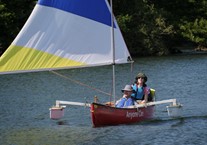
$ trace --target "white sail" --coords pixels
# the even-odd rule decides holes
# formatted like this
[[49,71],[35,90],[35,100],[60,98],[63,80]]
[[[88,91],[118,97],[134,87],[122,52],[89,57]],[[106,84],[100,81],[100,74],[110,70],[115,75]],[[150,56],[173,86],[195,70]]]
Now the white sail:
[[[107,0],[39,0],[36,5],[32,13],[22,29],[13,42],[1,57],[0,60],[0,73],[5,73],[13,71],[18,72],[42,70],[61,69],[63,68],[105,65],[113,63],[113,53],[111,47],[111,40],[110,36],[111,26],[111,14],[109,5]],[[118,26],[115,20],[114,25],[115,57],[115,63],[127,63],[127,60],[130,55]]]

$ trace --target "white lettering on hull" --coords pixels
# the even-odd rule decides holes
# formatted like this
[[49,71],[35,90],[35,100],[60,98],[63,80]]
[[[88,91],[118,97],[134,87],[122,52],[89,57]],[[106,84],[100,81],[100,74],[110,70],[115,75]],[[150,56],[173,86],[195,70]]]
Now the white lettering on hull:
[[143,112],[140,110],[136,111],[138,112],[127,112],[126,117],[126,118],[130,118],[130,119],[138,117],[140,117],[144,116],[144,112]]

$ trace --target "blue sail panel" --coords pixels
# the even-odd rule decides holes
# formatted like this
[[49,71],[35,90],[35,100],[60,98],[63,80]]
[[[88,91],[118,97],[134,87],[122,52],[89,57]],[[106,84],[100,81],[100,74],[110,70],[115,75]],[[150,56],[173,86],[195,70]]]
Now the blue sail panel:
[[105,0],[39,0],[38,3],[40,5],[56,8],[61,10],[69,12],[92,20],[111,26],[111,17],[109,9]]

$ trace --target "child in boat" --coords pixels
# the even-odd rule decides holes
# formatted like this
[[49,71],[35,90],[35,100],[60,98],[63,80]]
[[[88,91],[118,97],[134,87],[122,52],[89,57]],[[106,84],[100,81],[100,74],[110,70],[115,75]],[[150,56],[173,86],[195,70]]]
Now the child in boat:
[[127,107],[133,105],[134,105],[134,100],[131,96],[133,92],[133,90],[131,86],[130,85],[126,85],[124,89],[122,89],[123,95],[123,97],[119,100],[117,101],[115,106],[119,108]]
[[131,96],[136,100],[138,100],[139,103],[147,103],[148,101],[152,101],[151,97],[150,96],[150,90],[149,86],[148,88],[146,84],[147,80],[147,76],[143,73],[138,73],[138,74],[135,78],[135,82],[132,86],[134,92],[133,92]]

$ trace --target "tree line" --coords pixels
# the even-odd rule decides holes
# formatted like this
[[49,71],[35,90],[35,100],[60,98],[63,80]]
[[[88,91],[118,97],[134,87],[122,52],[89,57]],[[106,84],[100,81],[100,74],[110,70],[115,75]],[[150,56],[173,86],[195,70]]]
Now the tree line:
[[[113,11],[124,37],[130,52],[134,55],[165,55],[182,52],[177,48],[185,44],[189,44],[193,46],[199,50],[206,48],[207,44],[207,0],[137,0],[113,0]],[[10,44],[16,36],[23,26],[30,14],[36,4],[36,0],[0,0],[0,56]]]

